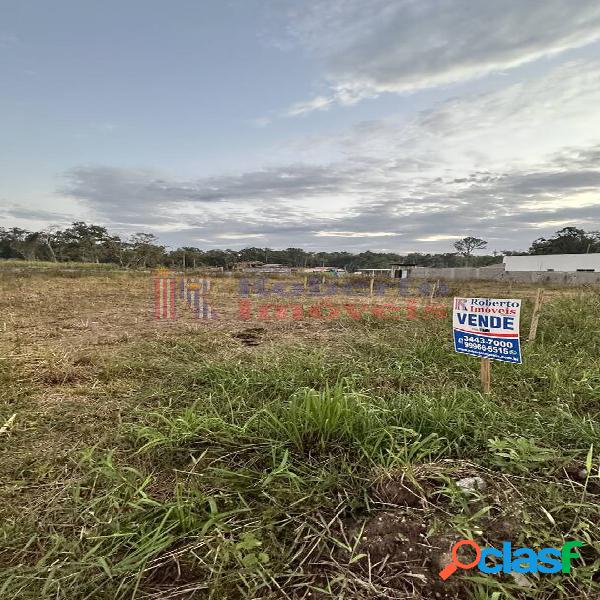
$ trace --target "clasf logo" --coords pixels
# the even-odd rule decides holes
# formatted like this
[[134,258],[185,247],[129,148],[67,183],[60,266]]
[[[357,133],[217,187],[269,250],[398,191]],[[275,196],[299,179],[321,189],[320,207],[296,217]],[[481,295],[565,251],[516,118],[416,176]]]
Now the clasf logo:
[[[452,560],[439,574],[442,579],[446,580],[458,569],[468,570],[476,567],[483,573],[489,574],[510,573],[536,573],[549,574],[561,572],[567,575],[571,570],[571,560],[581,558],[579,553],[573,549],[583,546],[583,542],[575,541],[566,542],[561,549],[553,548],[544,548],[537,552],[530,548],[520,548],[513,551],[511,542],[503,542],[501,550],[493,547],[481,549],[474,540],[461,540],[452,547]],[[470,562],[464,563],[458,557],[458,550],[464,546],[473,548],[476,558]]]

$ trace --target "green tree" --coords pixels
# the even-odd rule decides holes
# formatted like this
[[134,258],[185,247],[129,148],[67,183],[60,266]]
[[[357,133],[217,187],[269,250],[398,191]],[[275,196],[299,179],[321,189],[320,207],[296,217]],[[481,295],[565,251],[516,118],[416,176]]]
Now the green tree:
[[152,268],[165,263],[165,247],[157,243],[157,237],[153,234],[140,232],[131,236],[129,242],[129,255],[128,266],[135,266],[145,268]]
[[58,247],[56,253],[60,255],[61,260],[69,260],[85,262],[100,262],[103,245],[110,237],[106,228],[101,226],[93,225],[89,225],[84,222],[73,222],[71,226],[63,231],[56,232],[54,239]]
[[38,232],[32,232],[18,227],[14,227],[7,230],[3,229],[0,232],[0,253],[3,258],[17,258],[29,260],[34,260],[38,258],[39,250],[41,245]]
[[529,254],[577,254],[593,252],[600,252],[600,232],[586,232],[582,229],[571,227],[566,227],[556,232],[552,237],[547,239],[542,237],[535,240],[532,244],[529,250]]
[[479,238],[468,236],[454,243],[454,248],[461,254],[466,257],[470,257],[475,250],[484,249],[487,245],[487,241]]

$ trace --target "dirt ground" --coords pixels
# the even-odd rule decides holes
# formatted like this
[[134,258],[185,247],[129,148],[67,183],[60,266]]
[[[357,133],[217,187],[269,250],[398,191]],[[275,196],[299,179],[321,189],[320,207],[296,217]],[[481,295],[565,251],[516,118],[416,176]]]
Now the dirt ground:
[[[341,293],[324,299],[307,293],[282,299],[278,294],[241,296],[238,278],[211,277],[212,287],[208,297],[220,316],[215,319],[196,319],[184,301],[177,299],[177,319],[173,321],[156,320],[154,306],[154,274],[133,273],[87,274],[66,272],[49,273],[13,270],[0,273],[0,305],[2,312],[0,331],[3,337],[14,345],[15,351],[54,348],[72,351],[99,346],[109,346],[132,340],[160,338],[210,330],[232,335],[242,343],[254,346],[256,341],[275,340],[290,335],[316,341],[325,334],[344,327],[360,313],[377,315],[377,305],[395,304],[400,308],[393,318],[411,318],[407,311],[399,310],[411,302],[421,309],[429,305],[450,308],[450,295],[476,295],[533,299],[537,289],[533,286],[512,287],[486,282],[451,283],[447,289],[448,295],[432,299],[418,290],[424,282],[415,280],[410,287],[410,296],[404,297],[391,290],[386,290],[385,296],[369,295],[368,290],[358,290],[356,294]],[[291,310],[278,319],[274,308],[260,316],[260,306],[265,304],[302,304],[305,309],[305,318],[294,320]],[[309,309],[325,300],[339,310],[339,318],[323,318],[327,311],[315,316]],[[248,321],[241,317],[240,301],[244,299],[251,304],[252,316]],[[294,284],[303,285],[304,277],[276,280],[289,288]],[[554,289],[546,291],[546,297],[574,293],[568,289]],[[351,305],[350,309],[344,309],[342,305]],[[182,275],[176,274],[177,283]]]

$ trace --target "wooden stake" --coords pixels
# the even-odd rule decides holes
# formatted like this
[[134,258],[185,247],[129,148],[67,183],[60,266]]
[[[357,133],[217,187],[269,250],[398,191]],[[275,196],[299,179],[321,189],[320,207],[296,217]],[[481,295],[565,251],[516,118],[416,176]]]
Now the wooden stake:
[[438,280],[433,284],[429,300],[429,304],[432,304],[434,300],[435,294],[439,285],[439,280]]
[[370,284],[370,294],[371,298],[373,296],[374,280],[375,280],[374,275],[371,277]]
[[481,358],[481,380],[482,390],[484,394],[490,394],[491,390],[491,362],[489,358]]
[[538,288],[532,316],[528,341],[533,341],[536,337],[541,308],[543,301],[544,292],[543,288]]

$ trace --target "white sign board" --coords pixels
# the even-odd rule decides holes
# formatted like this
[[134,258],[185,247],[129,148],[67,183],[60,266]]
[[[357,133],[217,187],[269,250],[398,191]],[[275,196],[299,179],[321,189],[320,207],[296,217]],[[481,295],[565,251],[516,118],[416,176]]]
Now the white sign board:
[[519,333],[519,327],[521,304],[521,300],[515,299],[462,298],[454,298],[453,309],[453,324],[454,344],[456,352],[463,353],[482,358],[486,358],[513,363],[522,363],[521,356]]

